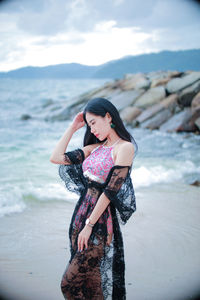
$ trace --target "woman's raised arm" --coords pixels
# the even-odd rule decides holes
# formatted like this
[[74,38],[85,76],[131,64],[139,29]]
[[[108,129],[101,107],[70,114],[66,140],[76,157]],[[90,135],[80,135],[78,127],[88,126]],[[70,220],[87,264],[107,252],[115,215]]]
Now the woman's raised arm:
[[65,156],[64,154],[66,151],[68,145],[73,135],[78,129],[82,128],[85,124],[83,117],[83,112],[79,112],[75,117],[72,123],[66,130],[63,135],[58,142],[50,158],[50,162],[51,162],[55,164],[69,164],[71,163],[67,161]]

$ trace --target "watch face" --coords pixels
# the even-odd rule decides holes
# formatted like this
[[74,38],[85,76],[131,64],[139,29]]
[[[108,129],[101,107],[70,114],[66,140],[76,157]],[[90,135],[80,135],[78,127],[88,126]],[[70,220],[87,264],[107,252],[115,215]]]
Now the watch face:
[[89,219],[86,219],[86,225],[89,224]]

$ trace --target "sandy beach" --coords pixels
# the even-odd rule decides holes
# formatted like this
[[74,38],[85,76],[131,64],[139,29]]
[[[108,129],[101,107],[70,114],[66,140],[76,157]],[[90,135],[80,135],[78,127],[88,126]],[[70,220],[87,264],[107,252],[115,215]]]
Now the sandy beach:
[[[136,192],[137,210],[127,224],[122,228],[124,240],[125,251],[126,271],[127,300],[178,300],[195,299],[200,292],[200,224],[199,220],[200,206],[200,192],[199,188],[180,183],[173,186],[173,191],[168,184],[143,189],[142,194]],[[73,204],[57,201],[52,202],[34,203],[21,214],[16,214],[0,219],[0,234],[1,238],[0,259],[0,286],[2,295],[7,295],[7,299],[20,300],[63,300],[60,288],[60,280],[69,258],[68,237],[68,227],[73,209]]]

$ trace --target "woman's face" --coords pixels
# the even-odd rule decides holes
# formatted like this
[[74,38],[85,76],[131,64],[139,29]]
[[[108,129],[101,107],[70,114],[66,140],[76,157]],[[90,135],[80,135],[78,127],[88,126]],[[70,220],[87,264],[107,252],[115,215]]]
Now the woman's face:
[[102,141],[107,138],[108,134],[110,133],[111,129],[110,125],[112,120],[109,114],[107,113],[105,116],[105,117],[98,116],[94,114],[87,112],[86,115],[86,119],[87,123],[91,130],[91,133],[95,135],[100,141]]

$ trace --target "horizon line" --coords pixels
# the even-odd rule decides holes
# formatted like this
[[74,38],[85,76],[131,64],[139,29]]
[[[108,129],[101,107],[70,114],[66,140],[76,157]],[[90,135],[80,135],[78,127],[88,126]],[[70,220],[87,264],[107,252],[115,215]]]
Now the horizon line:
[[190,49],[170,50],[164,49],[166,50],[161,50],[157,52],[156,51],[154,52],[145,53],[137,54],[134,55],[128,54],[119,58],[107,61],[98,65],[89,65],[76,62],[68,62],[58,63],[49,65],[38,66],[40,65],[27,65],[5,71],[1,71],[0,69],[0,73],[7,73],[21,69],[26,68],[42,68],[61,65],[66,65],[75,64],[88,67],[96,67],[101,66],[108,63],[123,59],[127,57],[135,57],[145,55],[158,54],[164,52],[174,52],[187,51],[196,50],[200,50],[200,48],[192,48]]

